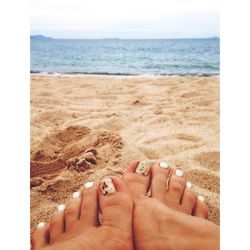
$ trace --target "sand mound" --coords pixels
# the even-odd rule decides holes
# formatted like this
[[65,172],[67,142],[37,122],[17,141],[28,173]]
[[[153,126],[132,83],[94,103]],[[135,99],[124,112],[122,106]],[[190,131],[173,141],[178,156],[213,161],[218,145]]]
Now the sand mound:
[[70,126],[63,130],[55,132],[51,135],[47,136],[39,145],[39,150],[31,153],[31,177],[41,176],[41,175],[54,173],[62,169],[67,168],[77,170],[79,173],[82,165],[82,171],[93,168],[97,164],[109,163],[110,161],[114,160],[115,156],[119,154],[119,152],[123,145],[121,137],[114,133],[106,131],[99,131],[91,132],[91,129],[84,126]]

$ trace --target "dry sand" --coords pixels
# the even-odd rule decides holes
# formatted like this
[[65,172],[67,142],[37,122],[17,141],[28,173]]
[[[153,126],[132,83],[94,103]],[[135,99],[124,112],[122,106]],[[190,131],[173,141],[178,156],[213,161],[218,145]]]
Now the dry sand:
[[88,76],[33,76],[31,78],[31,232],[39,221],[48,221],[51,214],[59,203],[65,203],[75,190],[82,189],[82,184],[87,181],[97,181],[104,176],[111,174],[120,176],[131,161],[141,159],[164,159],[173,167],[181,168],[193,184],[196,191],[205,196],[210,210],[210,220],[219,224],[219,199],[220,195],[219,158],[219,77],[122,77]]

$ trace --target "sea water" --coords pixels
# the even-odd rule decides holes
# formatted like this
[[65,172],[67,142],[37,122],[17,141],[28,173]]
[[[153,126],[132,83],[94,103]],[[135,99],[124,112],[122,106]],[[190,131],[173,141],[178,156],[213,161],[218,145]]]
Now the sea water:
[[46,73],[75,74],[92,74],[115,75],[219,75],[220,69],[220,40],[217,38],[209,39],[92,39],[31,39],[31,73]]

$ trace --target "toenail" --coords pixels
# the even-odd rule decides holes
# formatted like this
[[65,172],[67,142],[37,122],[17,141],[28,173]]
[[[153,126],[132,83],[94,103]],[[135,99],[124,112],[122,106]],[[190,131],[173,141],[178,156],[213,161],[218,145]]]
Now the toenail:
[[140,161],[136,168],[135,173],[145,176],[147,176],[149,174],[151,163],[152,165],[151,161],[149,161],[143,160],[145,161]]
[[39,228],[43,228],[45,225],[45,223],[43,222],[39,222],[41,223],[38,223],[37,227]]
[[100,186],[100,188],[103,194],[106,195],[111,194],[116,192],[116,191],[115,187],[111,178],[106,178],[102,180]]
[[74,200],[75,199],[76,199],[80,197],[80,192],[76,191],[78,192],[74,192],[72,196]]
[[186,187],[188,188],[192,188],[192,183],[190,182],[186,182]]
[[57,210],[60,211],[64,211],[66,207],[64,204],[60,204],[60,206],[59,204]]
[[176,176],[181,177],[184,175],[183,171],[179,169],[177,169],[176,172]]
[[84,185],[84,189],[89,189],[93,187],[94,183],[95,182],[86,182]]
[[197,198],[199,201],[204,202],[205,200],[206,199],[202,196],[200,194]]
[[165,162],[160,162],[160,167],[164,169],[170,168],[169,167],[169,165]]

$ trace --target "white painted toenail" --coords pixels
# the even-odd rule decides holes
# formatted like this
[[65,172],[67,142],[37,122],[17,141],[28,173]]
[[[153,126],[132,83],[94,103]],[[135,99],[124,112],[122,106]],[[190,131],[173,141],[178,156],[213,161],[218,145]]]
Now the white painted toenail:
[[38,223],[37,227],[39,228],[43,228],[45,225],[45,223],[43,222],[39,222],[41,223]]
[[86,182],[84,185],[84,189],[89,189],[93,187],[94,183],[95,182]]
[[136,168],[135,173],[145,176],[147,176],[149,174],[150,168],[150,167],[152,163],[153,162],[149,161],[143,160],[145,161],[140,161]]
[[176,172],[176,176],[181,177],[184,175],[183,171],[179,169],[177,169]]
[[72,196],[74,200],[75,199],[76,199],[80,197],[80,192],[76,191],[78,192],[74,192]]
[[204,202],[205,200],[206,199],[202,196],[200,194],[197,198],[199,201]]
[[59,206],[58,204],[58,211],[64,211],[66,207],[64,204],[60,204]]
[[192,183],[190,182],[186,182],[186,187],[188,188],[192,188]]
[[169,168],[169,165],[165,162],[160,162],[160,167],[165,169]]
[[114,185],[112,181],[112,179],[108,178],[106,178],[102,180],[100,186],[100,188],[103,194],[106,195],[111,194],[116,192],[115,186]]

